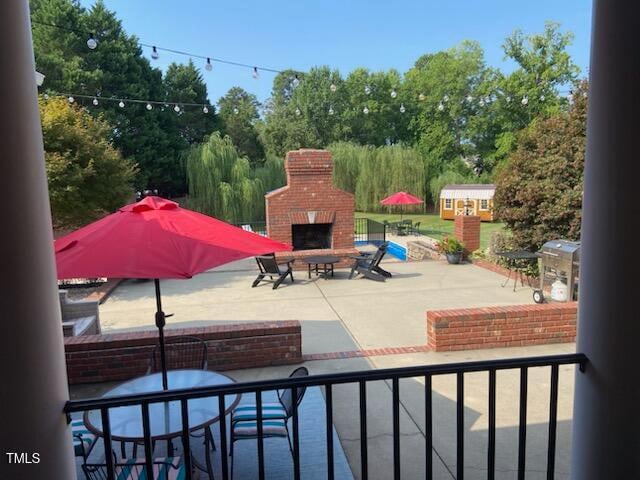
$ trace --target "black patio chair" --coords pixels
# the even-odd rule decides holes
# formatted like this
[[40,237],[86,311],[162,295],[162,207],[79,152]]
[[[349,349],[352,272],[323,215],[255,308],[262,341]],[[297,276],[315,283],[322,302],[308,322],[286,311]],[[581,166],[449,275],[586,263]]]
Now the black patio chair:
[[377,281],[385,281],[386,278],[391,278],[392,274],[380,267],[380,263],[387,251],[388,246],[388,242],[383,242],[373,255],[369,254],[362,254],[353,258],[354,262],[349,277],[351,279],[358,273],[369,279]]
[[421,222],[419,221],[417,222],[416,222],[412,225],[411,232],[414,235],[420,235],[420,228]]
[[[252,288],[257,286],[261,281],[270,281],[274,283],[273,290],[277,289],[287,276],[290,276],[293,284],[294,281],[292,267],[293,260],[278,263],[274,253],[255,257],[257,263],[259,268],[260,272],[252,284]],[[271,280],[264,280],[268,276]],[[280,267],[284,267],[286,265],[286,269]]]
[[[165,357],[167,370],[190,369],[198,369],[207,370],[208,364],[208,359],[207,344],[200,338],[188,336],[181,336],[179,337],[166,337],[165,342]],[[151,356],[146,374],[161,372],[160,346],[156,344]]]
[[[300,405],[307,387],[297,387],[294,399],[293,389],[286,389],[278,392],[278,402],[270,403],[262,403],[262,438],[278,437],[287,438],[290,450],[293,456],[293,448],[288,427],[288,420],[293,416],[294,410]],[[231,463],[231,479],[233,479],[233,462],[234,442],[241,440],[254,439],[258,438],[257,421],[257,404],[247,404],[236,407],[231,415],[230,449]],[[289,378],[305,377],[309,375],[307,367],[299,367],[290,374]]]

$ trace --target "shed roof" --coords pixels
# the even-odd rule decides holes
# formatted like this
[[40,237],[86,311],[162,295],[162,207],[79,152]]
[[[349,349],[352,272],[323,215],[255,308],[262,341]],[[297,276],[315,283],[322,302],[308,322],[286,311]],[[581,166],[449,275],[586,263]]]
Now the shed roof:
[[451,184],[445,186],[441,191],[440,198],[447,199],[455,199],[459,198],[470,199],[492,199],[495,193],[495,185],[491,184]]

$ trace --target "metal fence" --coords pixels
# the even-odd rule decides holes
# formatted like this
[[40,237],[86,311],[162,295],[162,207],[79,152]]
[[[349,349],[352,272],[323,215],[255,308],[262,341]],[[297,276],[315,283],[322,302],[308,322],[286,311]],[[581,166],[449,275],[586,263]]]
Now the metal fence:
[[[401,455],[402,447],[400,423],[400,379],[419,377],[424,380],[425,445],[424,458],[414,460],[425,462],[427,480],[433,477],[433,401],[432,380],[434,376],[456,375],[456,475],[457,480],[464,480],[465,439],[464,434],[464,410],[465,374],[487,372],[488,394],[488,449],[487,458],[488,480],[495,479],[496,441],[496,372],[504,370],[520,370],[518,456],[518,479],[524,479],[526,451],[528,372],[530,368],[550,367],[550,384],[547,462],[547,479],[554,479],[555,466],[559,365],[577,364],[583,372],[588,360],[584,354],[568,354],[563,355],[420,366],[352,372],[263,381],[98,399],[69,401],[64,409],[67,413],[97,410],[101,412],[105,450],[107,479],[115,479],[115,470],[109,414],[110,409],[125,406],[139,406],[142,413],[146,469],[153,469],[153,444],[150,435],[149,405],[156,403],[174,401],[180,402],[182,413],[182,440],[187,480],[192,478],[192,468],[187,401],[198,398],[211,398],[211,402],[218,402],[220,412],[225,411],[225,396],[241,394],[254,394],[256,398],[258,478],[262,480],[265,476],[265,460],[262,404],[263,393],[281,389],[292,389],[292,398],[296,398],[297,389],[316,386],[323,387],[325,392],[326,448],[327,479],[332,480],[334,476],[333,398],[332,390],[335,385],[356,384],[359,392],[358,404],[354,406],[354,418],[359,418],[361,479],[368,479],[367,383],[378,381],[391,381],[392,397],[389,413],[392,423],[393,479],[401,479]],[[291,419],[292,435],[293,476],[296,480],[301,478],[300,462],[298,407],[294,407]],[[218,421],[220,443],[216,451],[220,457],[223,479],[229,479],[227,422]]]
[[378,245],[386,240],[386,224],[367,218],[355,218],[354,228],[355,226],[354,241],[370,243]]

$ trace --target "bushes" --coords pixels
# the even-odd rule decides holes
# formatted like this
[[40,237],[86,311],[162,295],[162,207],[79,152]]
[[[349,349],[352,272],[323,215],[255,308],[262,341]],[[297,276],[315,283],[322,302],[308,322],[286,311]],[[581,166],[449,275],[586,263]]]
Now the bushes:
[[248,159],[239,155],[229,137],[223,137],[216,131],[203,143],[192,148],[186,157],[186,165],[189,190],[188,208],[234,223],[264,219],[264,195],[268,191],[286,183],[282,159],[268,158],[261,167],[252,168]]

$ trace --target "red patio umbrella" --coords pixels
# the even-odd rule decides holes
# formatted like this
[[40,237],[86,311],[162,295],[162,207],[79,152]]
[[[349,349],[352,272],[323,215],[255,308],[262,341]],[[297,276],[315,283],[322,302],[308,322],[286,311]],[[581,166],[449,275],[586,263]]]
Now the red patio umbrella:
[[164,388],[167,389],[163,331],[166,315],[162,310],[159,279],[186,279],[212,268],[241,259],[272,252],[291,250],[290,246],[242,229],[205,215],[180,207],[177,203],[159,197],[149,196],[136,203],[124,206],[116,212],[54,241],[58,279],[100,277],[154,279],[157,311],[155,317],[159,333]]
[[403,211],[402,208],[403,205],[412,205],[419,204],[423,203],[423,200],[408,193],[403,191],[392,194],[379,202],[382,204],[387,206],[392,205],[401,205],[401,220]]

